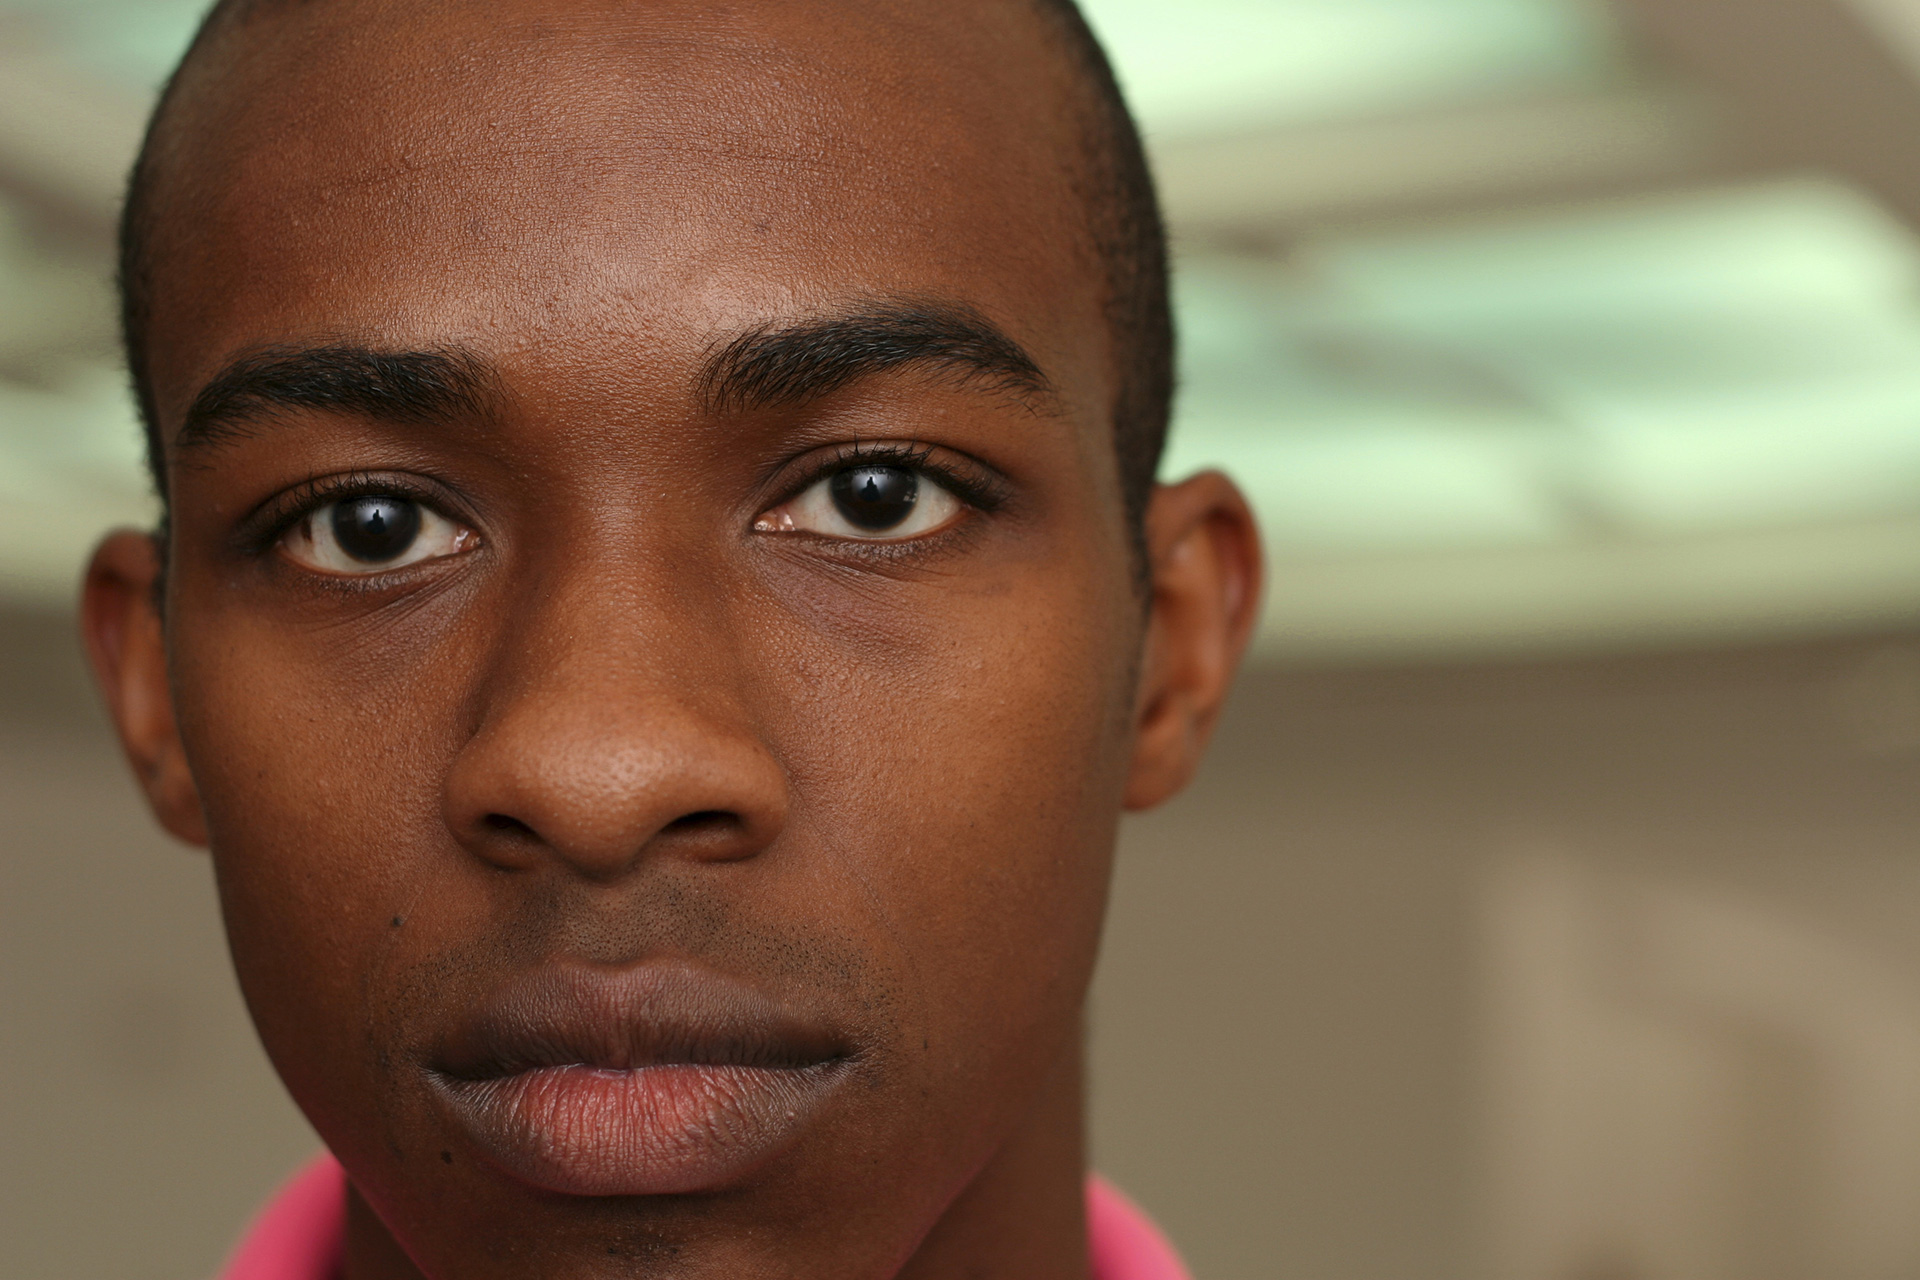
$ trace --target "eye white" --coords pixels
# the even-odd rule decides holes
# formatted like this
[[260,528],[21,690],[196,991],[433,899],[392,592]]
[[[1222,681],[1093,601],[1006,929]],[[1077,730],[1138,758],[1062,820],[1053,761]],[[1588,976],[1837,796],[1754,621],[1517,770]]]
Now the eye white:
[[337,531],[337,516],[361,499],[347,499],[320,507],[303,517],[282,537],[281,546],[288,557],[304,567],[329,574],[365,575],[387,571],[462,552],[474,543],[475,534],[420,503],[404,502],[418,522],[410,536],[376,558],[353,555],[342,543]]
[[850,519],[834,495],[834,480],[844,473],[836,472],[821,478],[789,501],[759,517],[754,526],[757,532],[805,532],[833,538],[871,542],[900,541],[933,532],[951,522],[961,510],[961,500],[924,473],[908,468],[880,468],[913,474],[914,496],[910,509],[900,521],[882,528],[864,527]]

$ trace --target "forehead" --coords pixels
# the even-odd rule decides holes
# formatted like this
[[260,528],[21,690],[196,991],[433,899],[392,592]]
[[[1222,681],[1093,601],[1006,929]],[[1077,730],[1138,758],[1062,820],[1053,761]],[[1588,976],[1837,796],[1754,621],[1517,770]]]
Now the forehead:
[[1043,26],[1021,0],[902,4],[767,0],[727,5],[509,0],[414,4],[310,0],[233,23],[183,77],[154,198],[152,368],[162,416],[173,417],[202,381],[240,349],[323,334],[416,346],[456,338],[504,358],[524,348],[574,349],[608,336],[690,356],[733,328],[874,294],[930,296],[968,302],[1002,322],[1068,385],[1105,364],[1099,288],[1073,173],[1075,93]]

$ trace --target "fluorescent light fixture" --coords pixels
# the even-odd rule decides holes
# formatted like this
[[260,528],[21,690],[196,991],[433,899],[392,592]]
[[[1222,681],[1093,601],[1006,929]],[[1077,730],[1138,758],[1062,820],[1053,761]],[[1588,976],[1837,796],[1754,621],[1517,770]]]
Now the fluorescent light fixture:
[[1587,0],[1085,0],[1083,8],[1112,55],[1130,100],[1151,134],[1176,134],[1397,113],[1443,104],[1602,81],[1617,73],[1618,55],[1604,8]]
[[[1338,648],[1414,653],[1447,637],[1460,649],[1636,630],[1665,639],[1698,628],[1854,622],[1876,606],[1883,618],[1920,616],[1920,577],[1907,579],[1895,532],[1920,527],[1920,241],[1858,192],[1825,180],[1803,179],[1377,233],[1330,234],[1304,242],[1282,263],[1205,261],[1183,276],[1187,380],[1167,473],[1219,464],[1243,479],[1261,513],[1279,573],[1266,638],[1276,651],[1323,654]],[[1876,603],[1854,595],[1835,613],[1834,584],[1866,581],[1885,593]],[[1592,603],[1641,593],[1607,628]],[[1451,587],[1439,596],[1416,585],[1423,572]],[[1525,583],[1538,587],[1538,612],[1527,612]]]

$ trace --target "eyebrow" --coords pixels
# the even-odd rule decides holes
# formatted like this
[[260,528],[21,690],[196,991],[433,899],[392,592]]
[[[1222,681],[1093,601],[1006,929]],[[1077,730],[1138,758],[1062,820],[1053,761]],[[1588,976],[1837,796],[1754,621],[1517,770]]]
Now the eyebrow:
[[487,413],[495,400],[495,379],[490,366],[479,356],[455,345],[420,351],[382,351],[358,345],[339,344],[304,347],[270,347],[244,354],[228,365],[197,394],[187,412],[175,444],[180,450],[214,445],[245,435],[248,422],[274,407],[345,411],[391,421],[426,423],[474,417]]
[[[702,401],[711,412],[737,412],[807,403],[874,374],[909,366],[931,367],[961,384],[1012,396],[1038,412],[1053,406],[1053,385],[1026,351],[978,312],[958,304],[909,301],[876,305],[858,312],[791,323],[773,322],[737,336],[707,358],[698,381]],[[386,351],[355,344],[265,347],[237,357],[199,391],[186,413],[174,447],[185,452],[246,437],[250,423],[276,407],[350,412],[390,422],[438,423],[485,415],[499,399],[498,379],[491,365],[475,352],[453,345],[418,351]]]
[[1036,411],[1052,407],[1054,388],[1028,352],[973,308],[950,303],[907,301],[879,304],[855,313],[760,327],[735,338],[709,357],[700,382],[703,401],[711,412],[737,412],[802,404],[822,397],[868,376],[907,366],[923,366],[948,375],[957,384],[1011,395]]

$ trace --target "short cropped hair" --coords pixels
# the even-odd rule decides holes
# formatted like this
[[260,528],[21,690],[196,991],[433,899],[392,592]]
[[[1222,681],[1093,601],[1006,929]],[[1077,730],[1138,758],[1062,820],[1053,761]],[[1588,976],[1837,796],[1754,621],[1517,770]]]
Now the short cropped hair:
[[[1078,145],[1072,181],[1086,212],[1088,233],[1104,275],[1104,311],[1110,328],[1116,380],[1112,427],[1128,525],[1138,549],[1144,513],[1165,443],[1174,389],[1174,334],[1170,306],[1166,242],[1158,201],[1140,136],[1107,57],[1074,0],[1030,0],[1069,60],[1079,91]],[[131,175],[119,230],[119,288],[122,334],[131,384],[145,432],[148,465],[164,511],[168,499],[163,450],[148,363],[147,336],[154,308],[151,254],[166,121],[184,70],[226,23],[288,0],[219,0],[207,15],[189,49],[160,96]]]

